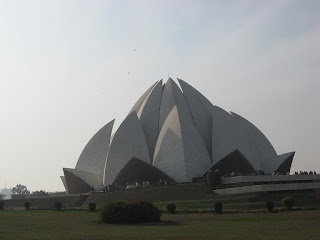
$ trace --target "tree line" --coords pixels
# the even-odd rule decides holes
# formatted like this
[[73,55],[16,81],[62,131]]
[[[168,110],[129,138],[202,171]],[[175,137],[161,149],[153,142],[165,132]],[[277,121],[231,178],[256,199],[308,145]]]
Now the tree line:
[[12,188],[11,193],[12,193],[11,197],[14,198],[18,198],[28,196],[48,196],[49,194],[50,193],[43,190],[35,191],[34,190],[31,194],[30,192],[25,185],[19,184],[16,185],[16,186]]

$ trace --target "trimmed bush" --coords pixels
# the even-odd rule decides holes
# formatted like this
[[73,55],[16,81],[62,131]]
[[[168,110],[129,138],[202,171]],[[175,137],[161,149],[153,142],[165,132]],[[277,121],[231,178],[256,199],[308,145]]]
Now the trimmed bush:
[[176,205],[174,204],[168,204],[167,206],[167,210],[170,214],[174,214],[176,209]]
[[62,204],[59,202],[57,202],[57,204],[56,202],[54,206],[57,211],[60,211],[62,207]]
[[291,209],[292,207],[295,203],[295,199],[292,197],[286,197],[281,200],[281,204],[287,208],[287,209]]
[[4,204],[5,206],[4,202],[0,202],[0,210],[4,210]]
[[223,207],[222,203],[215,203],[214,208],[215,208],[215,212],[218,214],[222,214],[222,207]]
[[143,201],[135,201],[131,202],[125,201],[113,201],[111,202],[107,202],[103,207],[100,217],[101,222],[108,223],[138,223],[155,222],[159,222],[161,214],[160,210],[154,206],[151,202]]
[[94,212],[96,208],[96,204],[94,203],[89,203],[88,208],[89,206],[89,210],[90,212]]
[[274,203],[272,201],[268,201],[267,203],[266,201],[266,205],[268,212],[273,212],[274,207]]
[[25,204],[24,205],[26,210],[30,210],[29,209],[31,205],[31,203],[29,202],[25,202]]

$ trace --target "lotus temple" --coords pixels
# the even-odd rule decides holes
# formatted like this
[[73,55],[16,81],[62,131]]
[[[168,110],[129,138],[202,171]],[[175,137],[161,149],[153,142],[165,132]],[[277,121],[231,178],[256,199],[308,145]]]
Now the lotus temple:
[[60,176],[68,193],[85,193],[93,189],[100,189],[104,186],[146,181],[154,182],[164,179],[172,183],[180,183],[191,182],[195,179],[206,176],[209,170],[218,170],[222,173],[236,173],[247,174],[258,171],[267,174],[275,172],[285,174],[290,171],[292,161],[294,156],[294,152],[283,153],[279,155],[266,137],[261,131],[245,118],[233,112],[228,112],[212,103],[197,90],[181,79],[176,82],[169,78],[164,84],[162,80],[153,84],[138,100],[133,106],[117,130],[113,131],[114,119],[101,128],[89,141],[81,153],[75,168],[63,168],[64,176]]

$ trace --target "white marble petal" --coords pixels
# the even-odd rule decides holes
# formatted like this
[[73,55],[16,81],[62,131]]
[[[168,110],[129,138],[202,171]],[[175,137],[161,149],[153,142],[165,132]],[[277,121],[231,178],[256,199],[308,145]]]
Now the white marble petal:
[[99,176],[103,177],[105,164],[107,155],[109,150],[110,136],[113,128],[114,120],[113,120],[107,124],[103,127],[92,137],[83,150],[76,165],[76,169],[85,171],[90,172]]
[[150,164],[150,158],[146,140],[142,126],[140,120],[139,120],[135,111],[134,111],[126,117],[115,134],[112,140],[107,158],[105,170],[104,184],[109,185],[113,183],[113,181],[122,168],[123,168],[132,157],[135,157],[141,160],[145,161]]

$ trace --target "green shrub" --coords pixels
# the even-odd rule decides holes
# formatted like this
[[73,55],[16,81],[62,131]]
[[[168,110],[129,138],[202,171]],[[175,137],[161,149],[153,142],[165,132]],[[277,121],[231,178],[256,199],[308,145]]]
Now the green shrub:
[[273,212],[274,207],[274,203],[272,201],[268,201],[267,203],[266,201],[266,206],[269,212]]
[[215,208],[215,212],[219,214],[223,213],[222,212],[222,203],[215,203],[214,208]]
[[151,202],[141,201],[127,202],[129,201],[115,201],[111,202],[108,202],[103,206],[102,211],[100,216],[100,220],[105,223],[136,223],[155,222],[159,222],[160,220],[161,213],[158,208],[155,207]]
[[168,204],[167,206],[167,210],[170,214],[174,214],[176,209],[176,205],[174,204]]
[[89,206],[89,210],[90,212],[94,212],[96,208],[96,204],[94,203],[89,203],[88,208]]
[[56,202],[54,206],[57,211],[60,211],[62,207],[62,204],[59,202],[57,202],[57,204]]
[[287,209],[291,209],[292,207],[295,203],[295,199],[292,197],[286,197],[281,200],[281,204],[287,208]]
[[0,210],[4,210],[4,204],[5,206],[4,202],[0,202]]
[[25,202],[25,204],[24,205],[26,210],[30,210],[29,209],[31,205],[31,203],[29,202]]

